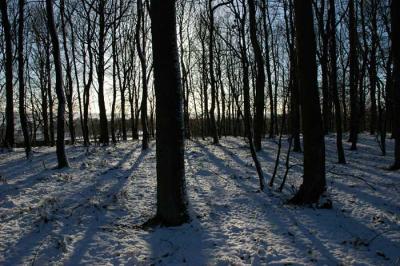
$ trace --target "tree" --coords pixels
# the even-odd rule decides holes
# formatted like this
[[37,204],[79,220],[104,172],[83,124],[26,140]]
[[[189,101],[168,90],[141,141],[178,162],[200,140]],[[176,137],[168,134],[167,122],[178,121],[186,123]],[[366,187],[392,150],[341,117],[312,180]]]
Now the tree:
[[320,3],[320,7],[317,5],[315,5],[315,11],[318,27],[318,34],[319,46],[320,48],[317,53],[320,65],[321,70],[322,90],[322,111],[324,131],[325,134],[328,134],[332,127],[331,125],[332,117],[331,94],[328,82],[328,45],[329,36],[326,27],[330,25],[325,23],[324,19],[326,8],[325,9],[326,0],[322,0],[315,3]]
[[358,115],[359,111],[358,96],[358,89],[357,91],[358,81],[357,83],[359,72],[358,64],[357,43],[358,41],[356,23],[356,17],[355,13],[354,0],[350,0],[349,5],[349,25],[350,53],[349,57],[350,71],[350,134],[351,150],[356,150],[357,148],[358,133],[359,127],[359,119]]
[[392,170],[396,170],[400,169],[400,116],[398,115],[400,112],[400,49],[399,51],[400,43],[400,1],[392,0],[391,6],[392,28],[392,47],[393,69],[393,74],[392,72],[393,80],[393,106],[394,118],[394,130],[393,130],[395,141],[395,159],[394,163],[391,168]]
[[176,15],[175,0],[151,0],[151,5],[153,64],[154,66],[154,76],[156,100],[156,136],[157,146],[156,150],[157,164],[157,210],[156,219],[159,223],[172,226],[179,225],[188,221],[189,217],[187,207],[187,199],[185,185],[184,154],[184,141],[182,99],[182,89],[178,55],[176,24]]
[[342,118],[339,97],[337,81],[337,64],[336,57],[337,59],[336,46],[336,19],[335,0],[329,0],[329,37],[330,75],[330,90],[333,97],[333,101],[335,109],[336,133],[336,140],[338,156],[338,162],[342,164],[346,163],[344,151],[342,141]]
[[105,104],[104,97],[104,87],[105,67],[105,63],[106,37],[106,17],[105,19],[106,13],[106,9],[105,5],[107,0],[99,0],[98,3],[97,9],[99,17],[99,29],[98,36],[99,40],[98,47],[97,69],[98,85],[98,102],[99,106],[100,126],[100,143],[108,146],[109,142],[108,123]]
[[[301,152],[300,131],[300,112],[299,93],[297,72],[297,64],[295,46],[295,29],[293,21],[293,4],[291,0],[289,2],[289,8],[287,6],[286,0],[284,2],[284,17],[285,21],[286,35],[288,46],[289,61],[290,67],[289,66],[290,78],[289,84],[290,92],[290,118],[291,136],[293,143],[293,152]],[[289,10],[289,14],[286,13],[288,8]]]
[[27,118],[25,110],[25,84],[24,69],[25,65],[24,56],[24,12],[25,0],[19,0],[19,17],[18,40],[18,71],[19,93],[19,109],[20,121],[24,139],[24,143],[26,155],[27,158],[30,158],[31,154],[31,146],[27,122]]
[[209,47],[208,45],[209,51],[209,71],[210,75],[211,95],[211,106],[209,112],[211,127],[211,132],[213,139],[213,144],[219,144],[218,129],[215,117],[216,87],[216,82],[214,70],[214,38],[215,38],[214,34],[215,30],[214,19],[214,13],[220,5],[214,6],[213,7],[212,0],[208,0],[209,18],[210,19],[209,24]]
[[58,101],[57,124],[57,136],[56,149],[58,164],[58,168],[62,168],[69,167],[68,160],[65,151],[64,137],[65,117],[65,105],[66,101],[63,89],[63,85],[62,66],[60,52],[60,46],[55,24],[53,8],[52,4],[52,0],[46,0],[46,8],[48,20],[48,27],[53,47],[53,52],[54,62],[56,77],[56,82],[55,87]]
[[264,129],[264,99],[265,77],[264,62],[262,52],[257,36],[256,10],[256,8],[254,0],[248,0],[249,9],[250,29],[250,37],[254,52],[256,63],[257,72],[256,75],[256,87],[255,106],[254,131],[254,144],[256,151],[260,151],[262,149],[261,144],[261,140]]
[[136,41],[136,46],[141,65],[142,85],[142,98],[140,110],[141,112],[142,134],[143,135],[142,142],[142,149],[144,150],[148,148],[149,137],[147,115],[148,86],[147,85],[147,72],[146,51],[145,18],[144,8],[143,7],[142,0],[137,0],[137,9],[138,15],[136,29],[135,37]]
[[325,153],[324,134],[319,99],[319,95],[317,83],[316,44],[313,24],[312,0],[295,0],[294,2],[296,33],[299,83],[301,107],[301,115],[303,123],[304,155],[304,170],[303,183],[295,196],[290,201],[291,203],[298,204],[314,203],[318,201],[321,194],[324,192],[326,184],[325,177]]
[[68,109],[68,122],[69,130],[70,134],[71,144],[75,144],[75,132],[74,119],[73,90],[72,67],[69,58],[67,38],[66,23],[66,19],[65,4],[64,0],[60,0],[60,6],[61,24],[63,44],[64,52],[66,67],[66,79],[67,83],[66,90],[66,97]]
[[269,19],[267,2],[266,0],[262,0],[262,6],[261,10],[262,14],[263,27],[265,52],[265,63],[267,75],[268,85],[268,91],[270,102],[270,119],[269,134],[269,138],[273,138],[274,136],[275,115],[274,110],[275,110],[274,103],[273,93],[272,82],[272,76],[270,62],[270,52],[269,37],[270,39],[269,32],[267,22],[267,18]]
[[7,1],[0,1],[0,5],[2,22],[4,32],[5,48],[5,65],[6,87],[6,133],[4,145],[9,148],[13,147],[15,142],[14,137],[14,121],[13,86],[13,66],[12,68],[13,60],[12,42],[11,35],[11,30],[8,15]]

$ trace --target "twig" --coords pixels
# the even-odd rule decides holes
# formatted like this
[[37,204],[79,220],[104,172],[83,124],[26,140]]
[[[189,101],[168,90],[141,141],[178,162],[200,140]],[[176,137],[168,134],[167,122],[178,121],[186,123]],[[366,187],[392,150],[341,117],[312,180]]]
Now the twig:
[[376,188],[369,183],[363,178],[362,177],[350,174],[338,173],[331,171],[333,170],[329,170],[326,172],[328,172],[335,175],[340,176],[344,176],[344,175],[348,176],[364,181],[372,190],[376,191]]
[[382,235],[391,231],[396,231],[399,229],[390,229],[386,230],[377,234],[373,237],[367,241],[368,246],[369,245],[377,238]]

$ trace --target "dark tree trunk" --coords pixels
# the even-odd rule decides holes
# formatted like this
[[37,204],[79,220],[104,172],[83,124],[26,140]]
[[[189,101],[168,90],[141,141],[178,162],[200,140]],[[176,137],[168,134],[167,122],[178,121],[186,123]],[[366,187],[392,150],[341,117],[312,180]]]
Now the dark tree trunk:
[[31,146],[29,133],[28,129],[27,118],[25,110],[25,84],[24,69],[25,65],[24,58],[24,12],[25,0],[18,0],[19,12],[19,17],[18,40],[18,71],[19,93],[19,109],[20,121],[24,139],[24,143],[26,155],[27,158],[30,158],[31,154]]
[[181,16],[180,14],[178,22],[179,34],[179,47],[180,63],[182,74],[182,82],[183,100],[184,122],[185,138],[190,140],[191,136],[190,124],[189,103],[189,90],[188,77],[189,73],[186,67],[184,60],[185,51],[184,46],[184,42],[183,31],[185,14],[184,10],[185,8],[183,4],[181,7],[182,11]]
[[300,112],[299,93],[297,71],[296,73],[297,65],[295,45],[295,29],[293,21],[293,8],[292,1],[289,1],[289,17],[287,11],[287,4],[284,0],[284,14],[286,30],[286,36],[289,48],[290,70],[290,79],[289,83],[290,93],[290,122],[293,147],[293,152],[301,152],[300,131]]
[[261,141],[264,130],[264,90],[265,84],[264,61],[262,52],[257,36],[256,8],[254,0],[248,0],[249,9],[250,29],[250,37],[254,52],[256,63],[257,72],[256,73],[256,90],[255,105],[254,130],[254,144],[256,151],[262,150]]
[[338,162],[342,164],[346,163],[344,151],[342,141],[342,117],[339,96],[337,81],[337,70],[336,33],[336,19],[335,0],[329,0],[329,44],[330,66],[330,90],[332,94],[335,111],[336,130],[337,134],[336,137],[336,141],[338,156]]
[[[92,38],[92,31],[91,27],[90,20],[88,20],[88,28],[86,34],[87,48],[83,44],[83,50],[86,51],[87,49],[89,64],[89,69],[88,78],[86,81],[86,69],[87,65],[86,60],[84,57],[83,74],[84,83],[83,100],[83,125],[84,131],[83,129],[84,146],[90,146],[89,121],[89,108],[90,92],[90,88],[93,82],[93,74],[94,70],[93,65],[93,51],[91,46]],[[86,52],[83,54],[86,55]]]
[[67,39],[66,31],[65,16],[65,5],[64,0],[60,0],[60,5],[61,23],[63,42],[64,53],[66,66],[66,79],[67,85],[65,89],[66,93],[66,97],[68,109],[68,122],[69,130],[70,134],[71,144],[75,144],[75,128],[74,124],[73,91],[72,68],[69,58]]
[[184,155],[184,143],[182,99],[182,90],[179,66],[178,52],[176,30],[176,13],[174,0],[151,0],[152,6],[151,5],[153,55],[154,69],[154,76],[156,99],[156,132],[157,146],[156,150],[157,162],[157,211],[156,220],[164,225],[175,226],[187,222],[189,218],[187,206],[187,198],[185,184]]
[[214,70],[214,30],[215,32],[214,23],[214,12],[217,8],[212,6],[212,0],[208,0],[209,18],[210,19],[209,26],[209,71],[210,75],[211,95],[211,106],[209,112],[211,127],[210,127],[213,140],[213,144],[219,144],[218,129],[216,120],[215,116],[216,98],[216,80]]
[[51,39],[53,47],[53,53],[55,69],[56,77],[56,83],[55,87],[58,101],[57,124],[57,138],[56,149],[58,164],[58,168],[62,168],[69,167],[68,160],[65,151],[64,137],[65,117],[65,97],[63,89],[62,65],[61,61],[60,52],[60,47],[57,33],[55,24],[53,11],[52,0],[46,0],[46,6],[48,21],[48,26]]
[[359,119],[358,115],[359,113],[358,88],[357,90],[358,84],[358,60],[357,43],[358,41],[356,23],[356,17],[355,13],[354,0],[350,0],[349,5],[349,24],[350,46],[350,106],[350,134],[351,150],[356,150],[357,148],[358,135],[359,125]]
[[10,23],[9,22],[7,6],[7,1],[3,0],[0,3],[2,21],[4,33],[5,49],[5,65],[6,87],[6,131],[4,147],[11,148],[14,146],[15,139],[14,138],[14,119],[13,86],[13,66],[12,68],[13,60],[12,43]]
[[250,89],[249,60],[248,62],[246,35],[246,27],[245,23],[246,19],[246,6],[244,1],[243,4],[243,15],[235,14],[240,24],[238,24],[239,34],[240,58],[243,74],[242,78],[243,82],[243,114],[240,110],[239,95],[236,91],[234,94],[236,95],[235,99],[238,110],[238,117],[240,113],[242,119],[244,123],[245,137],[247,138],[252,158],[258,175],[259,181],[260,190],[263,191],[265,187],[265,181],[261,165],[258,158],[254,145],[253,138],[253,133],[251,123],[251,118]]
[[[117,61],[117,56],[116,37],[117,39],[116,32],[116,26],[114,23],[113,27],[112,36],[112,55],[113,59],[112,68],[112,85],[113,89],[112,100],[111,117],[110,126],[112,143],[115,144],[117,143],[116,137],[115,130],[116,132],[115,125],[115,113],[117,93],[117,87],[116,89],[117,83],[117,66],[116,59]],[[116,12],[115,8],[113,12]]]
[[391,168],[391,169],[395,170],[400,169],[400,114],[400,95],[400,49],[399,51],[400,43],[400,1],[393,0],[391,6],[392,28],[392,46],[393,68],[393,97],[394,95],[393,104],[393,110],[394,114],[398,114],[393,117],[394,126],[393,130],[395,141],[395,159],[394,163]]
[[327,134],[331,131],[332,112],[331,103],[331,93],[328,78],[329,73],[328,72],[328,43],[329,37],[326,30],[324,17],[326,8],[325,7],[326,0],[320,0],[320,7],[315,7],[318,26],[318,34],[320,41],[320,45],[319,60],[321,68],[322,90],[322,111],[323,119],[324,133]]
[[39,67],[39,75],[41,91],[41,110],[42,114],[43,126],[42,130],[43,130],[44,145],[46,145],[46,146],[50,144],[48,118],[48,101],[47,94],[48,94],[46,81],[45,74],[45,64],[44,60],[46,60],[42,57],[40,58]]
[[297,204],[314,203],[318,201],[326,186],[325,173],[325,153],[324,136],[319,99],[317,80],[316,47],[315,35],[313,25],[312,0],[294,0],[298,64],[299,82],[301,105],[301,112],[303,124],[304,150],[304,170],[303,183],[297,193],[291,200],[292,203]]
[[[136,37],[136,45],[138,54],[140,61],[141,66],[142,86],[142,95],[140,111],[141,112],[142,134],[142,150],[146,150],[148,148],[149,136],[148,122],[147,111],[148,90],[147,81],[147,75],[146,52],[146,42],[145,29],[144,31],[145,25],[145,17],[143,5],[141,0],[137,0],[137,8],[138,16],[137,20],[135,39]],[[142,39],[141,40],[140,35],[142,35]]]
[[[77,66],[76,49],[76,45],[74,28],[73,25],[71,17],[69,20],[68,20],[71,32],[71,39],[72,59],[74,67],[74,71],[76,83],[78,99],[79,109],[80,121],[82,133],[84,140],[85,140],[85,129],[83,121],[82,101],[82,99],[80,89],[80,85],[79,74]],[[84,142],[85,145],[85,141]]]
[[[356,16],[355,20],[357,24],[357,13],[360,13],[362,42],[357,39],[357,45],[358,49],[357,54],[361,54],[362,61],[361,66],[359,70],[357,70],[358,76],[358,98],[359,96],[358,103],[358,131],[360,132],[366,129],[366,99],[365,78],[368,66],[368,56],[369,52],[370,44],[367,39],[367,31],[365,15],[366,12],[365,7],[365,0],[359,0],[361,1],[355,2],[356,6],[355,15]],[[358,3],[359,12],[357,12],[357,5]]]
[[51,37],[47,36],[46,43],[46,60],[47,88],[47,93],[49,105],[49,116],[50,124],[49,122],[50,140],[50,146],[54,147],[55,143],[54,122],[53,104],[54,104],[52,93],[51,71],[50,54],[50,38]]
[[100,138],[99,142],[104,145],[109,145],[109,140],[108,123],[105,104],[104,97],[104,87],[105,65],[104,57],[105,55],[105,40],[106,36],[105,5],[106,0],[98,0],[99,24],[99,35],[98,58],[97,72],[98,84],[98,98],[100,122]]
[[269,134],[269,138],[273,138],[274,136],[274,123],[275,125],[274,119],[275,115],[274,114],[274,102],[273,95],[272,80],[272,76],[270,62],[270,54],[269,35],[267,21],[267,13],[268,11],[267,0],[263,0],[262,15],[265,44],[265,56],[266,68],[268,84],[268,94],[270,102],[270,119]]
[[372,0],[370,4],[371,4],[371,33],[372,37],[371,38],[371,42],[370,46],[371,46],[369,65],[369,69],[370,91],[371,104],[370,117],[370,133],[375,134],[377,127],[377,105],[376,101],[377,81],[377,54],[376,56],[378,46],[379,38],[377,30],[377,4],[376,0]]

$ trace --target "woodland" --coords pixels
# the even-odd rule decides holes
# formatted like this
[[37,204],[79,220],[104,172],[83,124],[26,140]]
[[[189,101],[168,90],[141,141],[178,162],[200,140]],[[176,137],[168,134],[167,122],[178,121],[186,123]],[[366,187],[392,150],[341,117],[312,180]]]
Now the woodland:
[[400,1],[391,0],[0,0],[0,265],[379,265],[398,265],[400,261]]

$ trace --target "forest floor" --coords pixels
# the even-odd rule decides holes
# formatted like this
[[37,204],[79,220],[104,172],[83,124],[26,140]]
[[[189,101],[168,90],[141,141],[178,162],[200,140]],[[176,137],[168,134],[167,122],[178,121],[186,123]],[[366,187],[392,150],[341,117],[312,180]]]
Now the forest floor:
[[[264,192],[258,192],[258,181],[247,145],[242,138],[222,138],[220,146],[209,145],[210,141],[194,140],[186,143],[186,175],[192,222],[179,227],[142,230],[139,226],[155,214],[156,173],[155,142],[151,143],[150,150],[142,152],[139,142],[124,142],[110,147],[97,147],[67,146],[67,152],[72,168],[65,170],[56,170],[55,148],[35,148],[33,160],[25,161],[23,149],[0,154],[0,265],[42,265],[55,264],[76,265],[80,264],[101,265],[127,264],[132,265],[223,265],[262,264],[331,265],[400,265],[400,173],[384,170],[393,160],[393,140],[388,140],[389,155],[383,157],[374,136],[360,135],[359,150],[353,153],[346,142],[347,165],[336,165],[335,140],[334,134],[326,138],[328,195],[333,203],[333,209],[320,209],[313,207],[297,207],[285,204],[301,182],[302,154],[291,153],[290,169],[286,186],[282,193],[268,189]],[[277,140],[265,140],[263,144],[264,149],[259,155],[267,181],[272,174],[277,148]],[[286,138],[283,142],[282,158],[276,182],[278,186],[285,171],[284,163],[288,144]]]

